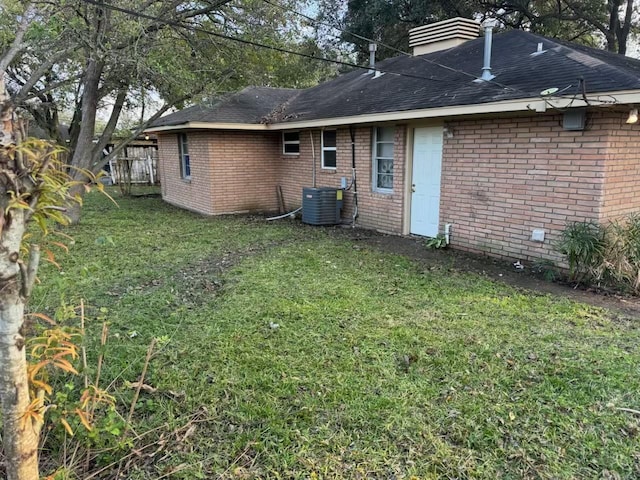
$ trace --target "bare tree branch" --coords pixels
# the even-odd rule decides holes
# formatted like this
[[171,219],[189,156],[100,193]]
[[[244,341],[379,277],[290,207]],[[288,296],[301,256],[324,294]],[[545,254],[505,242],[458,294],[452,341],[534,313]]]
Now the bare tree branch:
[[122,150],[132,141],[136,138],[154,121],[175,105],[181,103],[190,97],[188,95],[170,102],[166,103],[152,116],[133,130],[131,134],[126,139],[122,141],[106,156],[100,160],[96,160],[92,169],[94,172],[98,171],[111,160],[117,157]]
[[4,75],[7,68],[26,44],[23,43],[24,36],[28,27],[29,27],[34,10],[34,5],[30,2],[25,6],[24,11],[17,29],[15,37],[10,47],[0,58],[0,75]]
[[626,10],[625,15],[624,24],[617,29],[616,35],[618,43],[618,53],[622,54],[626,54],[627,41],[631,27],[633,11],[634,0],[627,0],[626,5]]
[[110,117],[104,130],[93,150],[92,158],[93,156],[92,165],[101,155],[103,150],[109,142],[115,130],[129,90],[129,84],[122,86],[118,92],[111,112]]
[[[29,93],[40,79],[59,61],[69,55],[74,49],[70,47],[53,55],[39,65],[37,69],[33,72],[31,74],[27,81],[23,84],[21,89],[13,98],[14,103],[18,104],[30,97]],[[40,95],[47,89],[38,91]],[[57,86],[61,86],[61,82],[58,82]]]

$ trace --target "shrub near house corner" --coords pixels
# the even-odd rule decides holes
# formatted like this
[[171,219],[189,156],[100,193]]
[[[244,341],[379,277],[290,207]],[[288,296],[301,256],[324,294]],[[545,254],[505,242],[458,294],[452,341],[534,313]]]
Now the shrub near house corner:
[[569,272],[570,280],[588,284],[610,286],[623,291],[631,291],[636,294],[640,293],[640,216],[634,214],[604,225],[593,222],[578,222],[570,224],[562,232],[556,249],[564,255],[569,266]]
[[601,263],[604,250],[604,229],[600,224],[590,221],[585,222],[577,222],[569,224],[562,232],[556,249],[565,256],[569,267],[569,276],[570,280],[579,282],[597,276],[595,272]]

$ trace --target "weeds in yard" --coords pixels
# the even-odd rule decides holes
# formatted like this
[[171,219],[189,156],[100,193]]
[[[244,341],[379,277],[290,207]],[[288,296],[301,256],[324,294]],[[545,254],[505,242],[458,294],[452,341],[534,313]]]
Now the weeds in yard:
[[559,252],[566,256],[569,266],[569,272],[570,280],[579,282],[587,278],[599,275],[598,272],[603,262],[605,251],[605,232],[602,226],[596,222],[590,221],[585,222],[575,222],[568,225],[562,232],[558,243],[556,247]]
[[429,239],[425,243],[425,247],[433,249],[442,249],[447,247],[448,245],[446,236],[443,234],[439,234],[434,237]]
[[570,269],[570,279],[579,283],[610,286],[622,291],[630,291],[636,294],[640,293],[640,217],[636,215],[631,215],[625,218],[602,225],[592,222],[579,222],[569,225],[562,233],[560,241],[557,246],[558,251],[566,256]]
[[53,318],[37,313],[28,314],[27,318],[41,320],[45,323],[32,323],[30,328],[35,331],[26,344],[29,362],[28,375],[34,401],[27,412],[25,420],[43,427],[43,449],[47,454],[44,458],[44,470],[56,470],[47,479],[85,478],[80,473],[89,467],[93,453],[106,447],[113,448],[111,441],[120,430],[122,422],[115,407],[115,399],[99,386],[99,373],[91,379],[84,343],[84,303],[78,309],[65,305],[57,309]]
[[533,263],[532,267],[532,271],[536,273],[541,274],[546,281],[551,282],[555,281],[559,278],[561,278],[560,270],[557,264],[550,260],[541,260]]
[[[260,478],[554,478],[640,478],[639,438],[640,417],[619,408],[638,409],[639,322],[563,299],[519,291],[475,275],[446,270],[429,270],[404,257],[383,253],[323,230],[287,221],[275,224],[248,217],[205,218],[164,205],[158,198],[118,199],[121,209],[111,210],[102,199],[89,195],[83,223],[72,230],[76,243],[62,273],[46,267],[44,288],[37,292],[36,305],[47,312],[63,297],[70,301],[77,291],[87,296],[93,316],[109,314],[108,349],[100,350],[101,322],[87,326],[89,364],[103,351],[101,382],[115,398],[119,414],[126,417],[139,386],[131,427],[135,450],[95,452],[95,478],[113,478],[120,467],[129,479]],[[159,339],[141,385],[139,380],[152,339]],[[96,244],[97,237],[110,237],[113,242]]]
[[600,276],[616,284],[625,286],[636,292],[640,292],[640,217],[633,215],[621,221],[612,222],[607,228],[607,253],[604,257],[603,264],[600,270]]

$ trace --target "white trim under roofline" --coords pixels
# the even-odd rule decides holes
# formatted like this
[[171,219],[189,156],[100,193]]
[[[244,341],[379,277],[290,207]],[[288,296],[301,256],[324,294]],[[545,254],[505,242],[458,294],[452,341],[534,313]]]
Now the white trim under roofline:
[[[545,99],[538,97],[469,105],[452,106],[361,115],[268,124],[189,122],[184,124],[168,126],[152,127],[144,131],[150,133],[190,129],[200,129],[274,131],[309,128],[327,127],[353,124],[386,122],[469,115],[529,111],[542,113],[551,108],[559,108],[595,106],[608,106],[640,103],[640,90],[624,90],[626,91],[605,92],[589,95],[592,104],[587,103],[583,99],[570,97],[549,97]],[[598,104],[599,100],[607,103]]]
[[180,124],[145,128],[144,132],[150,133],[171,131],[186,130],[208,130],[212,129],[225,130],[259,130],[263,131],[269,129],[269,125],[263,124],[227,123],[204,122],[188,122]]

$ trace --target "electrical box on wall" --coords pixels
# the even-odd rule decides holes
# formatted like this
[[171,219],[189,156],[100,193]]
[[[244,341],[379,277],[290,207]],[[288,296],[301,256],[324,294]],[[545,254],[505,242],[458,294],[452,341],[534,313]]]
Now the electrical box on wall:
[[577,131],[584,130],[586,121],[586,109],[573,109],[566,111],[563,115],[563,126],[564,130]]

